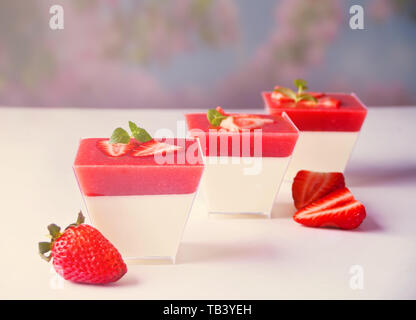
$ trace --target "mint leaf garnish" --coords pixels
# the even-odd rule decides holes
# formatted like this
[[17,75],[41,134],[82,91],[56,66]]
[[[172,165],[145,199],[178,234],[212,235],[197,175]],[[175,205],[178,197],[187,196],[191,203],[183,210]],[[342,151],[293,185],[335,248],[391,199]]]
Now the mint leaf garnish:
[[131,131],[133,137],[137,140],[141,142],[145,142],[149,141],[153,139],[149,133],[144,129],[139,127],[134,123],[131,121],[129,121],[129,127]]
[[294,83],[297,88],[297,93],[296,93],[292,90],[290,88],[280,87],[274,90],[274,91],[282,93],[282,94],[291,99],[294,100],[295,104],[303,100],[310,101],[314,101],[312,102],[317,103],[317,99],[313,96],[307,93],[303,93],[305,92],[303,91],[308,89],[307,85],[307,81],[303,79],[296,79],[295,78]]
[[110,145],[111,144],[118,143],[126,144],[130,143],[131,136],[135,138],[137,141],[141,142],[145,142],[149,141],[153,139],[149,133],[144,129],[139,127],[134,123],[130,121],[129,122],[129,127],[132,134],[130,137],[130,135],[127,131],[120,127],[115,129],[112,134],[109,140]]
[[283,94],[283,95],[288,97],[296,101],[297,97],[296,93],[292,90],[288,88],[281,87],[277,89],[274,90],[281,93]]
[[220,125],[222,121],[223,120],[227,118],[227,116],[225,116],[219,112],[215,109],[209,109],[207,113],[207,118],[211,125],[215,126],[216,127]]
[[119,127],[114,130],[110,138],[109,143],[114,144],[112,143],[117,143],[128,144],[130,141],[130,136],[128,132],[122,128]]
[[303,79],[295,79],[294,82],[295,85],[298,89],[298,93],[299,95],[302,94],[303,91],[308,89],[307,85],[307,81]]
[[313,96],[309,94],[303,93],[298,96],[299,97],[299,101],[301,100],[312,101],[316,103],[318,102],[316,98]]

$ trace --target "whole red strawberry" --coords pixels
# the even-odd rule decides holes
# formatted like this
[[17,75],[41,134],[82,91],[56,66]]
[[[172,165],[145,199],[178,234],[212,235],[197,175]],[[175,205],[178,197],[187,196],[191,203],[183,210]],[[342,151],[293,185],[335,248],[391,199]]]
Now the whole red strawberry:
[[[97,284],[103,284],[119,280],[127,271],[127,267],[117,249],[96,229],[89,225],[83,224],[85,219],[81,212],[80,212],[76,223],[68,226],[63,233],[60,233],[60,227],[54,224],[49,225],[48,229],[52,238],[52,242],[39,242],[39,252],[42,258],[49,262],[52,258],[54,267],[57,273],[67,280],[80,283]],[[50,251],[49,255],[45,254]]]

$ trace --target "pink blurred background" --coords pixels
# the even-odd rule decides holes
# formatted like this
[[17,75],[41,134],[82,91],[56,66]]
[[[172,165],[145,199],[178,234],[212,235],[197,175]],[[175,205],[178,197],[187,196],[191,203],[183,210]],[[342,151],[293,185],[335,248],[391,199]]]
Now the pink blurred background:
[[[366,104],[371,106],[394,105],[416,105],[416,0],[368,0],[364,1],[320,0],[281,0],[277,1],[227,0],[87,0],[45,0],[27,1],[1,0],[0,5],[0,106],[25,106],[99,108],[206,108],[219,105],[229,108],[262,108],[260,91],[270,89],[277,84],[290,86],[294,78],[301,77],[307,79],[312,90],[356,92]],[[350,30],[349,25],[349,7],[354,4],[361,4],[365,11],[365,30]],[[49,28],[49,7],[57,3],[64,7],[65,30],[54,31]]]

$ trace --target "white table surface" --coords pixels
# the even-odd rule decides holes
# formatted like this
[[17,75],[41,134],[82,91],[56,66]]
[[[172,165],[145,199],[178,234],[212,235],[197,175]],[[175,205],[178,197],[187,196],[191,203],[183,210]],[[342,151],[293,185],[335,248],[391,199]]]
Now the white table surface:
[[[220,219],[207,217],[202,196],[197,198],[179,250],[176,265],[132,265],[123,279],[114,284],[106,286],[79,285],[60,280],[46,262],[37,255],[37,242],[45,241],[46,227],[52,221],[64,227],[72,222],[83,203],[72,170],[72,163],[80,137],[108,136],[116,126],[126,126],[127,120],[135,120],[153,132],[160,127],[175,129],[177,120],[183,120],[184,110],[103,110],[13,108],[2,107],[0,111],[1,164],[0,169],[1,218],[0,247],[0,298],[42,299],[242,299],[319,298],[349,299],[376,298],[416,298],[416,107],[371,108],[346,173],[347,184],[357,198],[365,204],[368,216],[360,228],[354,231],[305,228],[290,219],[294,211],[290,199],[290,186],[285,184],[273,210],[273,219]],[[350,267],[360,265],[363,271],[363,289],[353,290],[350,286]]]

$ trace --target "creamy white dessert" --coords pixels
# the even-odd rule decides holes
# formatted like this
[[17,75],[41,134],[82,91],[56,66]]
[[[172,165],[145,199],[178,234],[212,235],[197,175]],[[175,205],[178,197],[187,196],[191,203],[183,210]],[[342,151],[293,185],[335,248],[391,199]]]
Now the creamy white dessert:
[[292,181],[298,171],[305,170],[323,172],[342,172],[344,171],[356,142],[360,132],[310,131],[300,131],[299,138],[294,150],[293,155],[284,179],[286,181]]
[[262,215],[266,217],[270,217],[274,201],[286,172],[291,157],[270,157],[266,158],[258,157],[206,157],[205,162],[205,171],[203,175],[201,185],[206,202],[208,212],[214,214],[247,214]]
[[175,262],[176,255],[193,202],[196,193],[190,194],[166,195],[111,196],[84,197],[91,222],[117,247],[124,258],[133,260],[150,259],[148,260],[165,259]]

